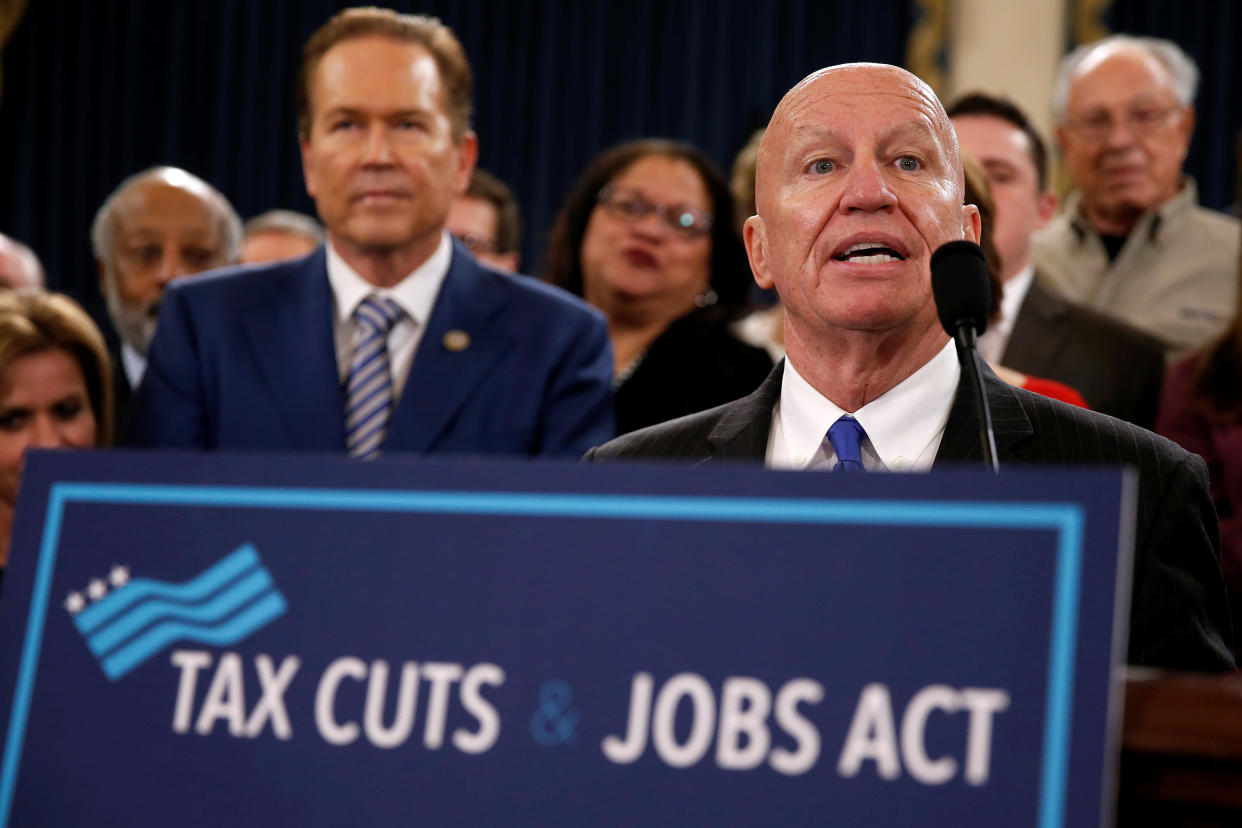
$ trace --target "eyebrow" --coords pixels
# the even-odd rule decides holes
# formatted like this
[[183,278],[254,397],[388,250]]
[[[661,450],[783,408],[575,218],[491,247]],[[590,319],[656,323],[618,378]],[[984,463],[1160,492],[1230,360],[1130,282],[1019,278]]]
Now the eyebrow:
[[792,135],[789,144],[795,147],[808,142],[841,144],[845,141],[838,131],[822,124],[805,124],[796,126],[792,130]]
[[1020,168],[1018,164],[1006,158],[992,157],[984,159],[974,156],[985,169],[995,168],[1014,169]]
[[[1116,109],[1124,109],[1129,110],[1138,107],[1153,105],[1164,105],[1166,96],[1155,90],[1142,90],[1121,103],[1111,103],[1103,101],[1094,101],[1084,106],[1079,110],[1093,113],[1103,111],[1110,111]],[[1173,105],[1182,106],[1181,102],[1173,95]]]
[[932,126],[921,120],[911,120],[903,122],[880,136],[880,143],[892,143],[903,140],[928,139],[937,143],[941,143],[937,132]]
[[352,105],[340,105],[324,110],[323,116],[328,118],[343,116],[351,117],[364,116],[375,116],[387,119],[403,117],[427,117],[432,115],[434,111],[424,108],[406,108],[389,111],[377,112],[364,106]]
[[[904,140],[923,139],[937,140],[937,131],[923,120],[911,120],[903,122],[880,134],[878,143],[883,144]],[[794,127],[791,145],[796,146],[803,142],[815,140],[830,143],[841,144],[846,140],[839,131],[821,124],[809,124]]]

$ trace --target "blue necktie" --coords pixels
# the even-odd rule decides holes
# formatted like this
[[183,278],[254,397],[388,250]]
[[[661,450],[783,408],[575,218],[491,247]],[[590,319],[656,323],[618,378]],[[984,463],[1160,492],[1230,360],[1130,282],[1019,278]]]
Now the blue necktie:
[[346,444],[349,454],[356,459],[369,460],[378,456],[393,403],[393,388],[387,342],[387,337],[393,326],[405,314],[393,300],[371,294],[360,304],[354,314],[359,332],[346,386],[347,396],[345,419]]
[[863,471],[864,467],[861,460],[861,445],[866,436],[864,429],[854,418],[847,416],[842,416],[829,428],[827,436],[838,459],[833,471]]

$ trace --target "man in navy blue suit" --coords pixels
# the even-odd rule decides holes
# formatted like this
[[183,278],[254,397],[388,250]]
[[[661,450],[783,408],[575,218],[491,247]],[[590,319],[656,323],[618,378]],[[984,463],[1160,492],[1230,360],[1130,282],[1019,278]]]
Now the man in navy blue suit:
[[327,231],[328,243],[305,259],[263,267],[228,269],[172,287],[166,293],[147,372],[136,398],[130,425],[131,442],[139,445],[214,449],[343,452],[366,460],[382,452],[576,456],[611,436],[611,358],[603,319],[575,298],[522,277],[506,275],[480,265],[444,230],[451,200],[466,189],[477,155],[477,138],[469,129],[471,73],[464,52],[450,29],[432,18],[375,9],[349,9],[328,20],[306,43],[299,80],[299,131],[305,181]]

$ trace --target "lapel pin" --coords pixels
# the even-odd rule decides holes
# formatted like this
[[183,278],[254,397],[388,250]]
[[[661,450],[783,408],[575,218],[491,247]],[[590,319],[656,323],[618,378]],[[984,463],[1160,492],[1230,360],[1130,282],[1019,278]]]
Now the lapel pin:
[[442,341],[445,348],[452,352],[460,352],[465,350],[471,345],[471,340],[468,333],[459,329],[454,329],[445,333]]

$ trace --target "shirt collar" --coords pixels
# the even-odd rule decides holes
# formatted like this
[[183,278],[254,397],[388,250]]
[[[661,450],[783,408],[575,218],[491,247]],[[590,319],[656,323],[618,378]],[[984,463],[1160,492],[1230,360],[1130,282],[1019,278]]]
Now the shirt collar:
[[[871,447],[885,469],[929,468],[935,456],[926,456],[928,447],[942,432],[961,376],[955,346],[950,339],[933,358],[896,386],[852,413],[867,434]],[[828,428],[846,412],[824,397],[801,376],[787,358],[782,378],[779,415],[790,457],[814,459],[824,444]]]
[[122,341],[120,349],[122,365],[131,389],[137,389],[147,365],[147,358],[126,342]]
[[1004,283],[1002,300],[1000,309],[1002,327],[1011,327],[1033,281],[1034,273],[1034,264],[1028,264],[1025,268]]
[[419,328],[425,325],[430,316],[431,310],[450,266],[453,248],[448,233],[443,232],[438,246],[431,256],[395,285],[389,288],[378,287],[365,280],[338,254],[330,240],[326,244],[328,278],[335,301],[338,324],[350,320],[359,304],[369,295],[376,294],[389,298],[396,302]]
[[1003,354],[1016,320],[1017,315],[1033,281],[1034,273],[1034,265],[1028,264],[1025,268],[1004,283],[1002,300],[997,317],[990,320],[985,331],[978,339],[979,354],[990,362],[998,362]]
[[[1158,241],[1160,237],[1168,232],[1198,204],[1197,186],[1193,178],[1184,175],[1182,186],[1173,197],[1158,207],[1143,214],[1135,225],[1135,232],[1144,228],[1150,241]],[[1071,218],[1070,223],[1081,244],[1088,235],[1098,235],[1082,212],[1082,199],[1081,192],[1076,190],[1067,197],[1065,205],[1066,214]]]

